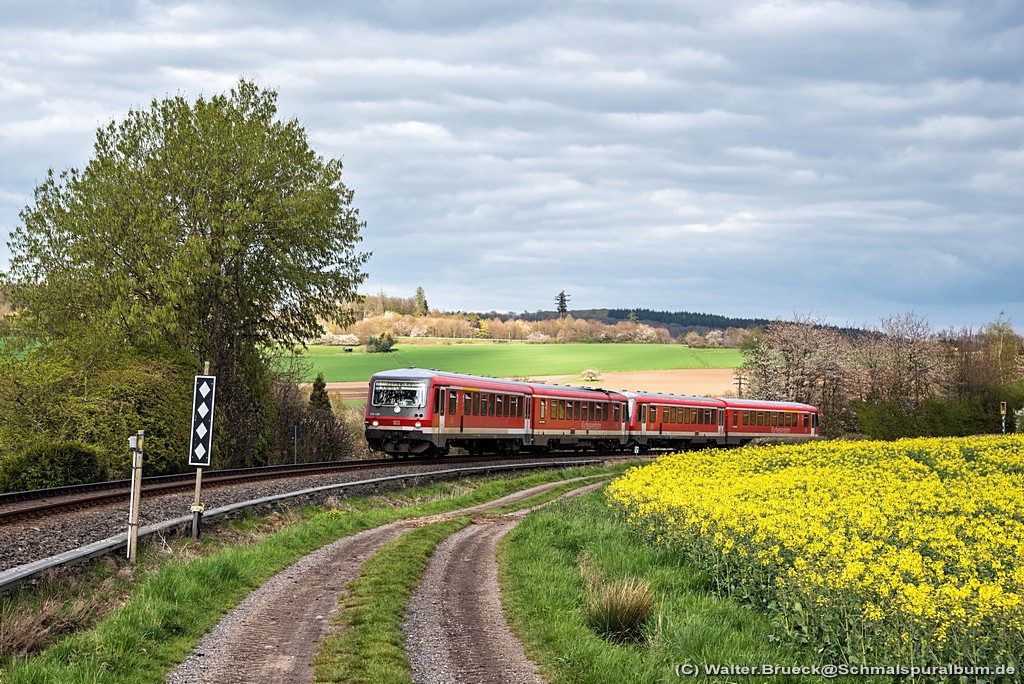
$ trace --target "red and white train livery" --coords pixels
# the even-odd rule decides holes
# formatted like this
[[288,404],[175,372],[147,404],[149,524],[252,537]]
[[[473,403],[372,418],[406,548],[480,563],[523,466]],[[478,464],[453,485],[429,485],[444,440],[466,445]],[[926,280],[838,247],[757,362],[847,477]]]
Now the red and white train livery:
[[371,448],[391,454],[446,454],[451,447],[463,447],[471,453],[508,453],[551,450],[679,449],[707,445],[739,445],[756,438],[803,439],[817,436],[817,409],[807,404],[693,397],[639,392],[621,392],[491,378],[412,368],[378,373],[371,378],[365,416],[366,437]]

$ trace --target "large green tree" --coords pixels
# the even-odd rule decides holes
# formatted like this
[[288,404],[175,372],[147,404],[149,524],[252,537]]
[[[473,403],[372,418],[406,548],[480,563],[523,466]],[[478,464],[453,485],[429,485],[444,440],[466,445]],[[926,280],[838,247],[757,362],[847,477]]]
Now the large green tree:
[[230,93],[190,101],[179,95],[156,101],[97,131],[93,157],[84,168],[49,174],[35,190],[34,204],[25,208],[8,244],[13,257],[7,278],[13,303],[20,308],[19,325],[32,339],[53,342],[74,339],[86,327],[108,334],[127,351],[149,355],[186,354],[198,369],[207,359],[218,378],[218,426],[225,427],[220,443],[248,461],[266,440],[270,416],[267,347],[296,344],[321,333],[322,320],[347,325],[351,314],[344,304],[355,298],[368,255],[355,250],[363,227],[350,190],[343,182],[341,160],[322,158],[311,149],[303,126],[277,118],[277,93],[242,79]]

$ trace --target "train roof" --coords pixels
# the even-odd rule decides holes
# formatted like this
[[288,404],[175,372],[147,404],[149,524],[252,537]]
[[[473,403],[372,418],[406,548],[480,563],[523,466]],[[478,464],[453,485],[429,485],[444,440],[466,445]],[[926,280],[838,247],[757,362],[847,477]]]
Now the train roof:
[[814,406],[802,403],[789,401],[777,401],[735,398],[725,398],[721,400],[730,408],[764,410],[795,410],[816,412],[819,410]]
[[684,402],[690,404],[698,404],[716,407],[723,407],[724,405],[721,399],[710,397],[703,397],[639,391],[624,391],[620,393],[631,398],[639,398],[666,401],[675,402]]
[[405,369],[388,370],[375,373],[371,379],[410,380],[441,378],[475,387],[498,390],[502,388],[513,389],[533,394],[538,392],[546,394],[595,400],[614,398],[625,400],[620,393],[602,389],[541,383],[473,375],[439,370],[410,367]]

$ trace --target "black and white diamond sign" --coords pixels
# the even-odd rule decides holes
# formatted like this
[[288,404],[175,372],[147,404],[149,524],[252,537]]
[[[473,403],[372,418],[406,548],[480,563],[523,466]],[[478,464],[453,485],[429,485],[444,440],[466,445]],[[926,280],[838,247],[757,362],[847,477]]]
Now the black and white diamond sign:
[[189,466],[206,467],[210,465],[214,403],[216,376],[196,376],[193,401],[191,441],[189,456]]

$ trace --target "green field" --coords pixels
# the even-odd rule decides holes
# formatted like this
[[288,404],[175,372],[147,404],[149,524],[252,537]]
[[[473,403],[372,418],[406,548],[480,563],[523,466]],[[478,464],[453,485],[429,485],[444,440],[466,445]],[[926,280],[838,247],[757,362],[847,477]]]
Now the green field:
[[742,362],[741,351],[734,349],[694,349],[680,344],[503,344],[439,345],[406,344],[398,343],[390,353],[366,353],[362,346],[345,353],[341,347],[323,346],[310,346],[304,356],[313,365],[309,381],[320,371],[327,382],[365,381],[378,371],[410,367],[418,367],[496,377],[532,377],[548,375],[576,375],[589,368],[607,372],[702,368],[735,368]]

